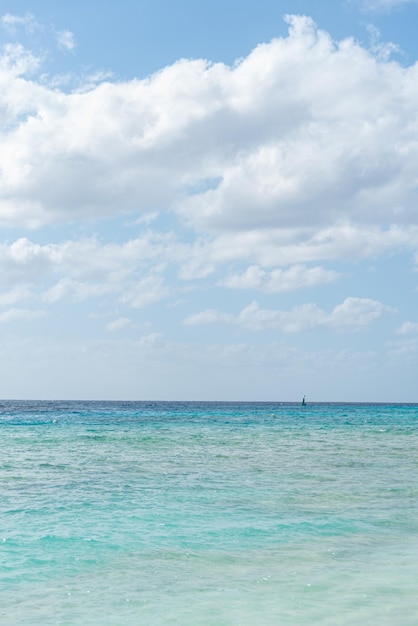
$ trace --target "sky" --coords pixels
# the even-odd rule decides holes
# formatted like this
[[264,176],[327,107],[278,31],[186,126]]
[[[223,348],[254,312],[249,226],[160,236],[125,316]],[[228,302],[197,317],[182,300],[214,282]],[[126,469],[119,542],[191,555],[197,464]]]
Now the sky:
[[413,0],[233,0],[125,0],[111,1],[2,0],[0,10],[0,398],[34,399],[301,401],[397,402],[417,402],[418,326],[418,2]]

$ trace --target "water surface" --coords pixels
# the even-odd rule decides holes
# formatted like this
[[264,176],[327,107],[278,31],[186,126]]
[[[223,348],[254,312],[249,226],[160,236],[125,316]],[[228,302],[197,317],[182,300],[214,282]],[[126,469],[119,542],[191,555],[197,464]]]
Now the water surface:
[[257,403],[9,402],[0,405],[0,623],[7,625],[189,626],[348,625],[415,626],[418,622],[418,405],[315,404]]

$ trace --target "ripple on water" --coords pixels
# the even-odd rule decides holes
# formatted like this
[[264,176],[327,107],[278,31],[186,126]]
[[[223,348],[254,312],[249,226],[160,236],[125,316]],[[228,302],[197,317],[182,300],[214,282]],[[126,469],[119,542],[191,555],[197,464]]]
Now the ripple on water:
[[309,405],[302,411],[297,405],[204,403],[16,403],[1,407],[0,470],[0,531],[2,558],[0,565],[0,617],[8,626],[42,624],[100,625],[131,624],[231,625],[378,624],[382,626],[408,626],[416,623],[416,566],[418,518],[417,407],[373,405]]

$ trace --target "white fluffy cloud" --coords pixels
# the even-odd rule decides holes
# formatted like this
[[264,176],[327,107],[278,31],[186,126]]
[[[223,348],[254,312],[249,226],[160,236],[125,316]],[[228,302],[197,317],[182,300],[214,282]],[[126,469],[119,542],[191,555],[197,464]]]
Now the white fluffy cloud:
[[[0,59],[0,226],[20,228],[93,221],[132,212],[131,225],[136,233],[121,229],[116,243],[93,237],[57,243],[36,243],[36,235],[0,244],[0,305],[7,308],[36,298],[45,306],[65,299],[76,301],[99,297],[117,311],[119,306],[137,310],[167,299],[182,288],[172,276],[184,281],[213,278],[213,284],[232,289],[256,289],[268,295],[334,283],[342,275],[328,267],[331,261],[355,262],[400,250],[418,250],[417,176],[418,148],[418,64],[406,68],[350,40],[335,42],[307,17],[289,17],[289,36],[260,45],[232,67],[200,60],[182,60],[143,80],[89,84],[67,93],[49,85],[38,75],[42,60],[16,43],[4,46]],[[209,309],[186,319],[185,324],[218,322],[231,323],[254,329],[279,328],[288,333],[314,328],[354,329],[365,327],[389,309],[376,300],[348,298],[329,313],[313,303],[287,311],[267,309],[254,303],[235,315]],[[2,19],[6,28],[39,28],[33,17],[8,16]],[[119,317],[107,325],[108,332],[128,328],[130,317]],[[69,50],[76,44],[71,32],[62,31],[61,44]],[[169,212],[169,230],[157,231],[164,212]]]
[[[176,255],[176,247],[170,236],[153,234],[121,243],[101,243],[95,238],[52,244],[38,245],[25,238],[21,238],[10,244],[0,244],[0,286],[9,290],[0,295],[0,301],[8,304],[28,297],[29,292],[33,295],[36,288],[44,302],[52,303],[63,299],[82,300],[93,297],[111,295],[120,302],[134,308],[142,308],[166,297],[169,291],[164,282],[163,272],[168,258]],[[34,285],[29,289],[28,284]]]
[[[181,242],[174,234],[148,230],[133,238],[122,242],[103,242],[94,237],[41,245],[23,237],[12,242],[0,244],[0,290],[0,305],[7,306],[36,296],[45,303],[54,303],[63,300],[81,301],[90,298],[110,298],[130,308],[142,308],[175,295],[184,286],[173,278],[173,268],[184,281],[202,279],[214,274],[213,283],[232,289],[256,289],[267,294],[289,292],[331,283],[341,278],[339,273],[316,265],[310,267],[299,262],[304,260],[315,261],[322,258],[337,259],[343,254],[355,259],[382,253],[386,250],[410,245],[414,229],[407,235],[396,229],[382,234],[375,232],[362,233],[340,228],[340,247],[326,238],[317,242],[313,239],[304,246],[292,241],[288,233],[258,231],[189,242]],[[246,269],[235,272],[226,270],[234,260]]]
[[[206,237],[196,241],[181,271],[182,277],[187,278],[203,277],[209,275],[217,266],[237,260],[251,265],[256,264],[265,267],[299,265],[310,262],[329,261],[357,261],[386,254],[392,251],[398,252],[403,250],[412,251],[418,247],[418,226],[402,227],[395,225],[389,228],[374,226],[357,226],[347,223],[341,223],[311,232],[303,228],[282,229],[278,228],[267,229],[263,228],[220,234],[212,238]],[[323,268],[318,268],[324,279],[325,275]]]
[[252,330],[263,330],[271,328],[278,328],[287,333],[298,332],[321,327],[326,327],[336,330],[358,330],[368,326],[386,312],[394,312],[393,309],[376,300],[362,298],[348,297],[342,303],[338,305],[329,313],[321,309],[316,305],[311,303],[296,307],[289,311],[267,309],[261,309],[257,302],[253,302],[245,308],[236,316],[219,312],[215,310],[208,310],[189,316],[184,320],[184,324],[191,325],[214,323],[233,323]]
[[[182,60],[144,80],[114,83],[108,82],[67,94],[41,84],[28,74],[35,71],[39,60],[21,48],[5,47],[0,66],[0,107],[3,122],[0,132],[0,223],[4,226],[38,226],[59,221],[106,217],[128,211],[148,214],[166,208],[211,240],[211,252],[215,257],[217,237],[231,238],[228,254],[244,255],[239,238],[247,238],[254,251],[249,264],[261,264],[271,248],[272,264],[286,265],[330,258],[350,258],[401,245],[416,246],[418,227],[416,204],[418,181],[418,124],[415,113],[418,105],[418,65],[407,67],[381,59],[352,40],[335,42],[307,17],[288,17],[290,35],[259,46],[233,67],[196,60]],[[209,257],[197,271],[211,271]]]

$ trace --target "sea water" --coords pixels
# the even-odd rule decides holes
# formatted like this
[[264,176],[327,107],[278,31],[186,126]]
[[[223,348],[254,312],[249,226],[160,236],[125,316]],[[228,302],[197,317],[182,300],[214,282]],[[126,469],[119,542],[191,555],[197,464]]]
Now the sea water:
[[138,626],[262,626],[345,625],[416,626],[418,622],[418,405],[333,404],[215,403],[7,402],[0,405],[0,623],[9,626]]

